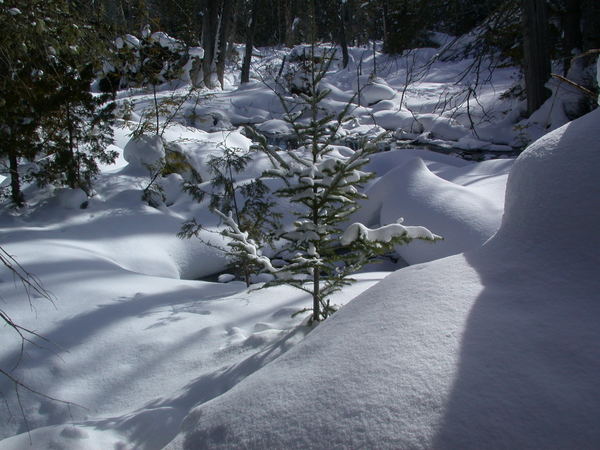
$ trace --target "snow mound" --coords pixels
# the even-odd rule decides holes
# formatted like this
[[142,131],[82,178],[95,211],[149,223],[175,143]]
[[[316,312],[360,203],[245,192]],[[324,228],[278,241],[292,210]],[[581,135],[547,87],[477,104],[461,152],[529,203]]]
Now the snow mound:
[[81,189],[59,188],[55,190],[55,195],[58,200],[60,206],[69,209],[77,209],[82,207],[88,201],[87,194]]
[[264,133],[271,134],[289,134],[292,132],[292,128],[290,124],[284,120],[278,119],[270,119],[257,126],[258,130]]
[[157,164],[165,155],[164,142],[161,136],[155,135],[142,135],[136,138],[133,138],[128,142],[123,151],[123,158],[129,163],[129,167],[133,169],[141,169],[148,170],[147,167]]
[[505,215],[499,233],[477,250],[397,271],[350,302],[333,317],[311,332],[304,341],[224,394],[195,408],[187,417],[178,436],[167,448],[599,448],[600,434],[596,419],[600,416],[600,354],[596,346],[600,339],[600,284],[598,280],[600,211],[597,207],[597,175],[600,171],[600,110],[558,129],[531,146],[518,160],[509,178]]
[[455,254],[480,245],[495,233],[501,220],[502,207],[470,187],[463,186],[443,179],[431,172],[420,158],[416,158],[390,171],[377,182],[367,193],[373,205],[381,205],[378,223],[383,224],[393,223],[400,217],[404,218],[407,224],[418,224],[426,227],[436,234],[440,235],[445,239],[434,244],[428,242],[413,242],[409,245],[396,247],[398,254],[410,264],[414,264],[432,260]]
[[366,105],[372,105],[380,101],[385,100],[390,100],[395,97],[396,91],[392,88],[382,79],[378,79],[377,82],[371,82],[362,88],[360,92],[361,104]]
[[386,109],[375,112],[373,116],[375,123],[385,129],[394,131],[398,129],[412,133],[421,133],[424,129],[422,124],[420,124],[410,112],[405,110],[395,111]]

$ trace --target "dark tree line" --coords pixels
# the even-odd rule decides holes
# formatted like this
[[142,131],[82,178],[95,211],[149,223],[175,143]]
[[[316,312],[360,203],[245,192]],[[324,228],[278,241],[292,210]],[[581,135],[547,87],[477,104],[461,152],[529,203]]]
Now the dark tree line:
[[[530,111],[541,103],[547,94],[543,86],[550,76],[550,59],[563,59],[566,73],[572,56],[600,46],[600,3],[596,0],[445,0],[159,0],[96,0],[91,2],[99,19],[122,31],[139,30],[144,24],[149,23],[190,44],[202,44],[207,52],[205,75],[211,65],[218,80],[222,82],[224,60],[233,42],[245,43],[261,46],[279,45],[292,46],[301,42],[324,41],[339,43],[343,51],[349,45],[363,45],[372,40],[382,40],[384,51],[394,54],[414,47],[432,45],[428,35],[432,31],[440,31],[455,35],[461,35],[486,22],[492,15],[517,14],[516,20],[503,20],[487,21],[486,40],[524,67],[530,98]],[[207,78],[204,84],[215,85],[214,81]]]

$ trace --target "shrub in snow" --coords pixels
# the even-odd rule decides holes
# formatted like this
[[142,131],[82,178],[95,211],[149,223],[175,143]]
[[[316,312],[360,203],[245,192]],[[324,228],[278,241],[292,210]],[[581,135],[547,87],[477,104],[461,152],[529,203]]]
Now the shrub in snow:
[[175,39],[162,32],[151,33],[150,29],[147,24],[140,38],[127,34],[115,40],[111,56],[104,64],[103,71],[103,77],[100,81],[100,88],[105,91],[152,85],[158,85],[178,78],[183,75],[183,69],[191,57],[187,47],[182,42]]
[[157,97],[157,87],[164,83],[184,78],[184,68],[189,68],[189,61],[194,58],[183,43],[162,32],[151,33],[150,28],[147,24],[139,40],[130,34],[116,39],[111,61],[104,63],[104,75],[99,84],[101,89],[108,91],[114,91],[128,87],[150,87],[153,95],[153,106],[144,111],[144,119],[136,133],[147,133],[151,131],[161,135],[160,116],[171,116],[171,110],[178,110],[187,98],[179,99],[175,95],[159,101]]
[[353,281],[350,276],[376,255],[392,249],[394,244],[405,243],[413,239],[435,240],[440,238],[424,229],[415,232],[397,223],[378,230],[370,230],[360,224],[353,224],[342,238],[342,226],[350,215],[358,209],[357,200],[366,197],[359,190],[362,184],[373,175],[360,170],[368,161],[367,156],[377,148],[373,145],[364,145],[347,156],[334,155],[332,145],[348,113],[351,103],[337,116],[323,112],[320,104],[329,94],[329,90],[318,90],[319,83],[325,75],[330,61],[320,61],[314,58],[306,58],[312,62],[308,67],[309,82],[306,93],[301,93],[292,103],[280,94],[280,99],[286,112],[286,120],[293,130],[300,147],[286,152],[285,157],[266,144],[266,138],[256,134],[261,149],[271,158],[274,167],[263,175],[280,179],[283,185],[274,192],[277,196],[290,202],[295,221],[290,229],[280,232],[277,237],[285,243],[278,256],[283,262],[281,267],[273,267],[265,261],[260,261],[268,271],[275,275],[275,279],[266,285],[288,284],[311,294],[313,300],[311,321],[319,321],[326,318],[335,310],[329,299],[330,295]]
[[[184,190],[201,203],[206,194],[210,196],[210,208],[219,218],[224,227],[220,232],[227,242],[221,247],[212,243],[205,243],[226,252],[232,267],[238,275],[242,276],[247,286],[250,286],[252,274],[261,270],[268,259],[261,254],[261,247],[265,244],[273,242],[267,228],[277,228],[279,216],[270,210],[274,203],[267,196],[268,189],[260,179],[254,180],[238,185],[234,175],[243,171],[251,159],[251,155],[238,148],[233,148],[221,145],[222,154],[211,156],[208,162],[209,170],[211,177],[210,188],[200,184],[201,179],[184,183]],[[184,224],[178,236],[182,238],[198,237],[203,226],[193,218]]]

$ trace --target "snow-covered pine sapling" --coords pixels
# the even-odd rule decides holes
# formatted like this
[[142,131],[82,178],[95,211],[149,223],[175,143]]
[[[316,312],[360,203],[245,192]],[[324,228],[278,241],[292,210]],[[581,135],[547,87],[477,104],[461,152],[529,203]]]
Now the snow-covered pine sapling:
[[[218,217],[225,228],[220,232],[228,241],[220,247],[206,241],[205,243],[226,252],[233,268],[249,286],[251,275],[263,269],[263,260],[269,260],[261,257],[261,247],[272,242],[271,233],[267,231],[278,226],[278,214],[271,212],[273,203],[268,197],[268,189],[260,179],[240,183],[236,182],[236,175],[244,170],[251,159],[251,155],[238,148],[233,148],[221,145],[222,153],[211,157],[208,162],[209,171],[212,177],[209,191],[201,184],[189,183],[184,184],[184,189],[200,203],[208,194],[210,210]],[[193,218],[184,224],[178,236],[183,238],[198,237],[201,230],[206,229]]]
[[150,88],[153,96],[153,104],[145,110],[137,133],[146,134],[150,132],[161,136],[164,131],[164,124],[161,131],[160,117],[169,116],[171,110],[180,108],[180,104],[175,95],[163,100],[159,100],[157,94],[157,88],[164,83],[179,79],[183,72],[183,67],[190,57],[186,46],[181,42],[161,32],[152,33],[149,25],[145,25],[140,39],[130,35],[126,35],[115,40],[115,47],[112,52],[111,58],[104,63],[104,76],[100,81],[100,85],[113,91],[129,87],[137,87]]
[[368,155],[376,150],[376,145],[367,143],[348,155],[335,151],[334,144],[343,121],[347,119],[351,102],[338,114],[329,113],[320,106],[330,91],[319,88],[319,84],[325,75],[332,57],[323,59],[311,58],[312,63],[306,90],[291,100],[283,95],[279,96],[286,114],[286,121],[291,125],[300,147],[281,153],[268,146],[264,138],[255,133],[258,145],[270,158],[274,167],[263,175],[282,180],[281,186],[273,194],[291,203],[294,221],[290,229],[286,229],[277,236],[285,242],[278,256],[283,262],[275,270],[267,269],[275,275],[275,280],[266,285],[283,284],[291,285],[312,295],[312,321],[322,321],[336,310],[330,302],[330,295],[354,281],[350,276],[376,255],[392,250],[394,245],[408,241],[414,238],[433,240],[439,238],[424,229],[419,233],[402,232],[400,223],[386,231],[366,233],[359,223],[350,227],[359,230],[342,241],[344,224],[358,208],[358,200],[366,197],[359,189],[373,175],[360,169],[368,162]]

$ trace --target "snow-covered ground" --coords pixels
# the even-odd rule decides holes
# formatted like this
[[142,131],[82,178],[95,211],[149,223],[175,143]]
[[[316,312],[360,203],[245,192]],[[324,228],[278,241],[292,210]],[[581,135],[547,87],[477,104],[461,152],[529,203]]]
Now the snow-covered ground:
[[[142,190],[151,179],[143,164],[164,150],[156,142],[130,143],[129,132],[151,97],[145,92],[120,93],[120,100],[136,101],[132,118],[115,129],[116,165],[104,167],[86,208],[81,210],[82,194],[65,189],[43,190],[27,185],[28,206],[19,212],[0,206],[0,244],[51,291],[56,302],[28,297],[5,269],[0,270],[0,308],[16,321],[49,339],[39,347],[27,344],[21,354],[20,341],[8,327],[0,328],[0,366],[39,392],[63,401],[59,402],[15,388],[5,379],[0,379],[0,449],[41,448],[169,448],[444,447],[561,446],[571,436],[576,447],[596,447],[600,441],[589,421],[598,416],[600,400],[590,383],[600,375],[597,350],[598,285],[593,276],[598,263],[597,213],[598,113],[591,114],[538,142],[518,160],[512,173],[505,207],[505,188],[514,159],[498,159],[476,163],[422,149],[395,150],[374,154],[366,168],[377,175],[364,190],[369,196],[353,219],[373,227],[403,219],[406,225],[423,225],[446,240],[437,243],[415,242],[396,250],[403,260],[414,265],[389,274],[402,265],[375,266],[356,276],[358,282],[336,294],[332,302],[345,307],[310,333],[302,317],[291,314],[310,305],[308,295],[289,287],[248,290],[242,282],[218,283],[200,280],[226,269],[226,257],[198,240],[180,240],[175,235],[191,216],[217,228],[218,220],[179,189],[182,176],[174,174],[160,180],[167,200],[156,209],[141,201]],[[390,131],[400,138],[460,148],[508,149],[536,126],[518,127],[520,103],[498,97],[515,83],[513,69],[499,69],[469,108],[459,100],[454,112],[436,110],[440,98],[461,88],[452,83],[469,61],[435,61],[426,73],[416,70],[436,53],[429,48],[403,59],[377,55],[377,77],[372,77],[372,52],[353,48],[350,69],[334,68],[322,84],[332,90],[325,106],[338,112],[360,87],[362,96],[343,132],[350,138]],[[252,144],[237,125],[252,123],[273,137],[288,133],[277,96],[258,79],[240,88],[232,71],[226,90],[190,97],[163,136],[168,145],[186,155],[206,180],[206,161],[224,145],[246,149]],[[269,66],[277,69],[285,51],[265,49],[253,76],[264,76]],[[267,157],[256,155],[238,181],[258,177],[269,165]],[[477,134],[466,129],[475,119]],[[364,76],[356,77],[360,61]],[[416,79],[404,90],[406,79]]]

